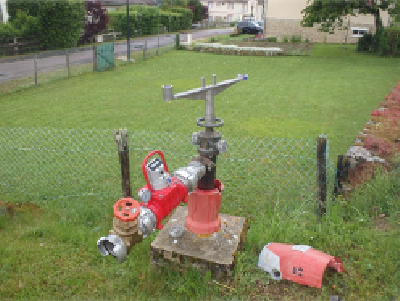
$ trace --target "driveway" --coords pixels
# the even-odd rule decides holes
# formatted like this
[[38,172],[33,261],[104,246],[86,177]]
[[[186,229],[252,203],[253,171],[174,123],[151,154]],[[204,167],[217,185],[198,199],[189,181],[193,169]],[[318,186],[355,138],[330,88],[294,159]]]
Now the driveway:
[[[28,55],[14,58],[0,59],[0,83],[17,78],[32,76],[34,75],[34,55]],[[58,51],[43,52],[37,55],[37,65],[38,73],[52,71],[66,68],[66,60],[65,49]],[[142,51],[146,40],[148,49],[157,48],[158,42],[161,47],[173,43],[176,34],[170,35],[162,35],[136,39],[130,41],[130,46],[131,52]],[[87,63],[91,63],[93,59],[93,52],[92,47],[82,47],[69,49],[70,55],[69,60],[70,66],[75,66]],[[195,40],[219,35],[230,34],[234,32],[234,27],[222,29],[196,30],[188,32],[192,34],[192,39]],[[114,57],[126,55],[127,47],[127,42],[115,42],[114,47]],[[180,41],[187,42],[187,33],[180,34]]]

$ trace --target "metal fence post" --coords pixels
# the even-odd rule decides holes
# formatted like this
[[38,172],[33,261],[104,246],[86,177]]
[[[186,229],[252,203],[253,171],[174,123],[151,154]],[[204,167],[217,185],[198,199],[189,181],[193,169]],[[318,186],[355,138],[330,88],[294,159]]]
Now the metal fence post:
[[326,171],[326,148],[327,140],[325,137],[319,136],[317,139],[317,187],[318,205],[317,212],[319,217],[326,213],[326,198],[327,194]]
[[147,45],[147,41],[146,39],[144,44],[143,51],[143,60],[145,60],[146,56]]
[[97,62],[96,51],[96,47],[97,46],[93,45],[93,72],[97,71]]
[[18,43],[18,38],[16,37],[15,36],[13,41],[15,46],[14,47],[14,55],[18,55],[19,54]]
[[34,58],[34,76],[35,86],[37,83],[37,55],[35,55]]
[[158,57],[159,53],[159,35],[158,37],[158,41],[156,54]]
[[114,130],[114,134],[116,143],[117,143],[119,156],[119,160],[121,167],[121,174],[122,180],[121,182],[122,186],[122,190],[124,197],[130,197],[132,196],[131,192],[130,177],[129,153],[127,129],[123,129],[121,130]]
[[66,52],[66,61],[68,73],[68,77],[70,77],[70,72],[69,57],[69,53],[67,49]]

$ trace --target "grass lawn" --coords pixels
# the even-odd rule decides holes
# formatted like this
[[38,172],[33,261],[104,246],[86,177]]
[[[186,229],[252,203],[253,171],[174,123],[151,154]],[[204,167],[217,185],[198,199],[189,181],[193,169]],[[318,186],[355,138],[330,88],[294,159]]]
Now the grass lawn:
[[[263,300],[328,300],[330,295],[338,295],[347,300],[398,300],[399,259],[399,209],[400,183],[398,173],[380,176],[362,189],[349,200],[341,199],[329,205],[327,216],[318,221],[314,213],[315,186],[303,186],[315,182],[314,143],[318,134],[325,133],[329,141],[329,155],[333,164],[339,154],[345,153],[374,110],[399,80],[400,60],[356,53],[354,45],[344,49],[341,45],[315,44],[309,57],[260,57],[228,56],[180,51],[171,51],[160,57],[101,73],[87,73],[80,76],[57,80],[2,95],[0,102],[0,180],[20,189],[0,185],[1,201],[19,202],[28,200],[46,210],[40,213],[22,213],[10,218],[0,214],[0,231],[3,242],[0,246],[0,300]],[[171,170],[187,164],[196,151],[190,144],[191,133],[199,130],[194,120],[204,115],[204,101],[178,100],[163,103],[161,85],[172,84],[176,94],[200,86],[200,77],[206,76],[206,84],[211,84],[211,74],[217,74],[217,82],[235,77],[240,73],[249,73],[249,80],[237,83],[215,98],[215,115],[225,120],[225,125],[220,130],[228,142],[228,153],[219,158],[218,176],[226,185],[220,212],[249,217],[251,228],[247,234],[244,251],[239,254],[233,281],[225,287],[200,276],[196,270],[189,270],[183,277],[173,271],[150,268],[150,245],[158,230],[134,248],[126,262],[120,265],[112,258],[100,256],[96,246],[97,239],[107,234],[112,225],[112,205],[117,200],[120,187],[118,156],[112,132],[89,130],[127,128],[130,135],[132,187],[133,192],[144,184],[139,165],[149,149],[161,146]],[[306,244],[343,260],[345,271],[326,275],[322,289],[310,288],[286,281],[277,282],[257,268],[258,254],[267,242]],[[14,148],[40,147],[47,144],[57,149],[80,148],[79,153],[32,151],[21,152]],[[255,163],[231,162],[230,158],[256,158]],[[57,198],[64,192],[70,193],[68,198]],[[89,195],[92,186],[97,193]],[[94,150],[97,141],[102,147]],[[295,166],[290,176],[291,165]]]

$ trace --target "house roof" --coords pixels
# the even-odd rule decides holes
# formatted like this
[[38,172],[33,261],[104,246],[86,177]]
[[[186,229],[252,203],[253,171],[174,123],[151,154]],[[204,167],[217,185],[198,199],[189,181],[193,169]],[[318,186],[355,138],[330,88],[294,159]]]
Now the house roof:
[[[126,5],[126,0],[100,0],[103,6],[122,6]],[[129,0],[129,4],[132,5],[152,5],[154,6],[158,4],[153,0]]]

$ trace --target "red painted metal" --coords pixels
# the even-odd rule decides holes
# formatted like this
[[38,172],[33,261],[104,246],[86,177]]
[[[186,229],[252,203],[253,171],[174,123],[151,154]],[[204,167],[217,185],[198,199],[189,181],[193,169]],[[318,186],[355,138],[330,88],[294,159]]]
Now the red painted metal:
[[113,205],[114,217],[115,217],[124,222],[128,222],[133,221],[137,218],[140,212],[140,206],[138,202],[132,198],[121,198]]
[[217,232],[221,226],[221,221],[219,217],[219,209],[224,188],[224,185],[218,180],[214,180],[214,190],[208,191],[196,188],[188,197],[188,214],[185,219],[185,227],[192,232],[199,235],[205,235]]
[[164,167],[165,172],[168,172],[168,168],[163,154],[160,150],[156,150],[151,152],[145,157],[143,161],[142,166],[143,175],[146,181],[146,185],[141,189],[147,189],[151,192],[151,196],[150,200],[147,204],[143,203],[139,204],[150,209],[156,217],[157,221],[156,229],[162,229],[163,227],[161,221],[165,218],[182,202],[184,202],[187,195],[187,190],[184,184],[178,179],[172,176],[170,186],[160,190],[152,190],[148,177],[146,170],[146,165],[149,158],[155,154],[157,154],[161,157]]
[[[151,191],[151,197],[150,201],[146,204],[139,204],[142,206],[149,208],[153,212],[157,219],[157,229],[162,229],[161,221],[165,218],[182,202],[184,202],[187,195],[187,190],[184,184],[178,179],[174,177],[171,177],[171,182],[170,186],[158,191]],[[150,185],[145,185],[142,189],[144,188],[151,189]]]
[[280,258],[280,270],[282,274],[282,278],[295,282],[317,288],[321,288],[322,284],[322,280],[326,267],[330,267],[333,268],[339,272],[343,271],[342,261],[339,259],[312,248],[311,247],[305,251],[296,250],[296,246],[280,243],[271,243],[267,246],[269,250]]

